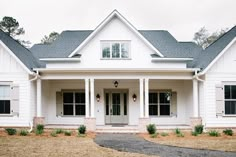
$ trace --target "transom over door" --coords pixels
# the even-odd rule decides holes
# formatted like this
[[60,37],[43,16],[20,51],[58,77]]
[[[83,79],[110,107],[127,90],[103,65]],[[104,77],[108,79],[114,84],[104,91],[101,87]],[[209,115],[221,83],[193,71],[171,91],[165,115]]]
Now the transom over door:
[[110,92],[105,92],[105,111],[106,109],[105,122],[107,124],[126,124],[128,123],[127,110],[127,92],[119,91],[112,91]]

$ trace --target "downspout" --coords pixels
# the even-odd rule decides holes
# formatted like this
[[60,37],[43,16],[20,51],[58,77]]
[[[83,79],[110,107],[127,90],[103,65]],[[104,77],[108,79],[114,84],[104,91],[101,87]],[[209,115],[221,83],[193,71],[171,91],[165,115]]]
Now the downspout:
[[[29,80],[31,82],[37,80],[39,77],[40,79],[40,76],[38,71],[37,69],[36,73],[33,73],[33,74],[35,77]],[[28,131],[30,134],[33,130],[33,120],[29,122],[30,129]]]

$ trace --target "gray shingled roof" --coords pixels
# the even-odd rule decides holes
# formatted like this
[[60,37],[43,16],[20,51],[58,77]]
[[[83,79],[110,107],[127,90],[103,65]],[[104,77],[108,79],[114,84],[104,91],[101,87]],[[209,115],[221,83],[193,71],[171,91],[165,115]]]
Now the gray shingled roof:
[[[193,58],[193,62],[188,62],[188,68],[200,68],[205,69],[211,62],[233,39],[236,35],[236,26],[233,28],[212,44],[206,49],[204,50],[193,42],[178,42],[168,31],[160,30],[139,30],[140,33],[158,50],[166,57],[177,58],[182,58],[186,57]],[[56,41],[50,45],[46,45],[38,44],[35,45],[30,49],[37,58],[46,58],[55,57],[59,58],[64,57],[68,57],[72,52],[75,49],[92,33],[92,30],[88,30],[84,31],[63,31]],[[156,54],[153,54],[152,57],[160,57]]]
[[31,48],[30,49],[37,58],[55,58],[53,57],[59,58],[63,58],[68,57],[84,40],[93,32],[90,30],[81,30],[77,31],[63,31],[59,36],[53,43],[48,45],[46,44],[36,44]]
[[201,55],[198,56],[194,61],[191,66],[194,67],[198,67],[204,69],[219,55],[222,51],[236,36],[236,26],[235,26],[223,35],[217,40],[209,46],[204,50],[202,51]]
[[41,66],[39,62],[38,61],[29,50],[16,41],[1,30],[0,31],[0,40],[15,54],[22,62],[30,71],[33,71],[33,68],[36,68]]
[[[178,42],[168,31],[158,30],[140,30],[139,32],[156,48],[166,57],[193,57],[199,52],[194,50],[201,50],[201,48],[194,43],[188,42]],[[75,49],[93,32],[91,31],[63,31],[56,41],[50,45],[37,44],[35,45],[30,49],[34,54],[37,58],[58,57],[68,57],[73,51]]]

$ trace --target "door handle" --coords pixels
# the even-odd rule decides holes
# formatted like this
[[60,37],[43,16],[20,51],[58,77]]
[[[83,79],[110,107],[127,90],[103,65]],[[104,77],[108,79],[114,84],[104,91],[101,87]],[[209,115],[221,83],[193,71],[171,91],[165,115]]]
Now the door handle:
[[110,115],[112,115],[112,109],[110,109]]

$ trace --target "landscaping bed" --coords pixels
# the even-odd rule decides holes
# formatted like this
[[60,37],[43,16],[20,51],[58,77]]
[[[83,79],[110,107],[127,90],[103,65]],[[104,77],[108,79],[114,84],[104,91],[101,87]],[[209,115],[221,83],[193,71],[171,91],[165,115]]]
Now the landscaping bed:
[[93,133],[88,132],[83,136],[79,136],[76,130],[71,131],[71,135],[67,136],[62,133],[59,134],[55,137],[50,134],[56,130],[44,130],[43,134],[37,135],[33,132],[28,134],[25,136],[20,136],[19,134],[20,130],[17,130],[17,135],[8,135],[5,130],[0,130],[0,156],[22,156],[26,157],[37,156],[44,156],[57,157],[68,156],[72,157],[74,156],[108,157],[120,157],[124,156],[129,157],[147,157],[147,155],[139,154],[135,153],[121,152],[111,149],[98,146],[93,140],[96,135]]
[[236,135],[230,136],[228,136],[222,133],[219,134],[221,135],[217,137],[211,136],[207,133],[200,134],[196,136],[193,136],[191,132],[184,132],[183,130],[183,137],[179,136],[177,136],[175,132],[164,133],[162,132],[158,133],[154,136],[147,134],[140,134],[138,135],[149,141],[154,142],[160,144],[169,145],[173,146],[190,148],[201,149],[207,149],[214,150],[227,151],[236,152]]

